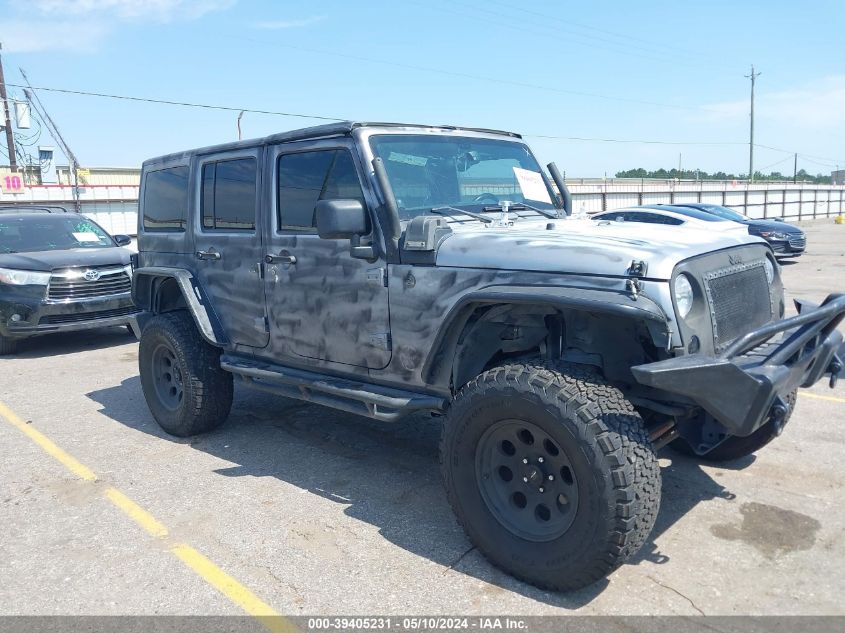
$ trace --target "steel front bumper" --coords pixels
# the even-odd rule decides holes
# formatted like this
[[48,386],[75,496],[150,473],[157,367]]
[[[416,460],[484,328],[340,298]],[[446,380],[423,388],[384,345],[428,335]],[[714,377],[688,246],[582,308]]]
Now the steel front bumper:
[[688,355],[631,368],[635,378],[640,384],[690,399],[719,422],[731,435],[748,436],[769,420],[783,420],[789,412],[785,396],[799,387],[809,387],[828,374],[832,388],[843,367],[845,352],[842,334],[835,329],[845,316],[845,295],[831,295],[819,306],[796,302],[800,315],[766,325],[737,339],[720,356]]

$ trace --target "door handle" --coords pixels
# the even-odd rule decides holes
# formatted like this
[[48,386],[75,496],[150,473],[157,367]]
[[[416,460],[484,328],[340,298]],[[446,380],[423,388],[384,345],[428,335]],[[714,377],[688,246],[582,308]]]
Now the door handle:
[[285,254],[275,255],[269,254],[265,256],[264,260],[266,264],[283,264],[290,265],[295,264],[297,260],[295,256],[289,254]]
[[197,250],[195,254],[197,259],[202,260],[221,260],[222,254],[212,249],[208,251]]

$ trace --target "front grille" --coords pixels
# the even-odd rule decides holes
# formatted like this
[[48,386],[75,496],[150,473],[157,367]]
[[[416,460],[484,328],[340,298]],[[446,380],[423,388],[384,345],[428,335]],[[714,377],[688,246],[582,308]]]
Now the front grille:
[[803,250],[806,245],[806,238],[803,234],[799,236],[789,236],[789,244],[792,249],[797,250]]
[[39,320],[39,324],[44,325],[53,324],[51,325],[74,323],[123,316],[127,316],[135,313],[139,310],[133,306],[123,308],[92,312],[68,314],[63,314],[44,316]]
[[[50,281],[47,297],[51,300],[75,300],[111,296],[131,292],[131,278],[123,268],[111,268],[104,269],[78,269],[70,272],[54,273]],[[97,272],[100,276],[95,280],[86,280],[84,274],[90,270]]]
[[744,334],[772,320],[772,308],[770,290],[763,262],[752,264],[735,266],[707,274],[704,279],[711,315],[716,350],[721,351],[732,342]]

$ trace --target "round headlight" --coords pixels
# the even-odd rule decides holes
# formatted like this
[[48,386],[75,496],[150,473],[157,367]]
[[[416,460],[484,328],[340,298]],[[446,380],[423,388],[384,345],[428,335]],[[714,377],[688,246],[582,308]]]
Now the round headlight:
[[774,267],[770,259],[766,258],[764,261],[764,267],[767,280],[769,284],[773,284],[775,274]]
[[676,278],[674,284],[674,293],[676,305],[681,318],[686,317],[692,308],[694,296],[693,289],[688,277],[684,274],[679,274]]

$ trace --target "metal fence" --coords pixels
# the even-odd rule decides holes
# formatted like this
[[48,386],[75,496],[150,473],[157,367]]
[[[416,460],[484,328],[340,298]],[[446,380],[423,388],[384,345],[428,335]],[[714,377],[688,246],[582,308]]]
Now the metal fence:
[[789,220],[800,220],[839,215],[845,211],[845,186],[779,182],[751,183],[740,181],[680,181],[625,179],[568,179],[567,184],[573,196],[573,207],[575,212],[595,213],[601,211],[646,204],[709,203],[730,207],[755,219],[764,218],[781,218]]
[[[567,183],[573,196],[573,211],[590,213],[646,204],[696,202],[719,204],[733,208],[753,218],[782,218],[788,220],[801,220],[833,216],[845,213],[845,185],[815,185],[803,183],[750,183],[735,181],[680,181],[621,179],[568,179]],[[82,187],[79,192],[81,211],[112,233],[123,233],[132,235],[136,234],[139,188],[137,184],[120,185],[95,185]],[[57,204],[73,207],[73,188],[68,185],[38,185],[26,187],[18,193],[0,192],[0,203]],[[478,193],[494,190],[502,195],[513,193],[513,186],[502,188],[498,182],[478,189]]]

